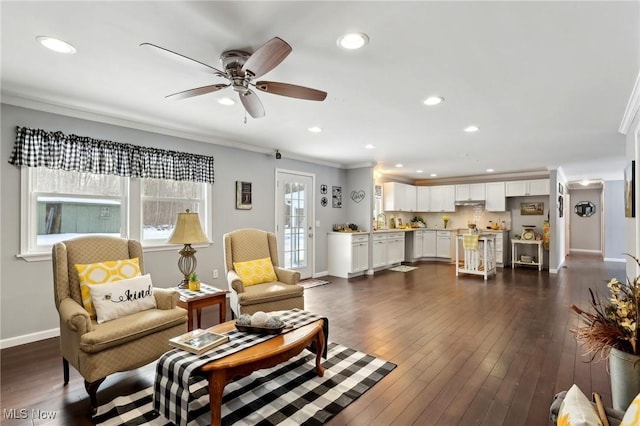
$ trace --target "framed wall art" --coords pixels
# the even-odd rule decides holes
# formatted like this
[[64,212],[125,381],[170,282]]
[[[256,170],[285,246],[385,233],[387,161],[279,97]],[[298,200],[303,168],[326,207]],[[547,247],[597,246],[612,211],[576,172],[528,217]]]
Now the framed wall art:
[[338,186],[332,186],[332,207],[335,208],[341,208],[342,206],[342,187]]
[[236,181],[236,209],[247,210],[252,208],[252,182],[246,182]]
[[521,215],[544,215],[544,202],[529,202],[527,203],[521,203],[521,207],[520,212]]
[[631,161],[631,163],[625,168],[624,173],[624,194],[625,216],[630,218],[635,217],[635,161]]

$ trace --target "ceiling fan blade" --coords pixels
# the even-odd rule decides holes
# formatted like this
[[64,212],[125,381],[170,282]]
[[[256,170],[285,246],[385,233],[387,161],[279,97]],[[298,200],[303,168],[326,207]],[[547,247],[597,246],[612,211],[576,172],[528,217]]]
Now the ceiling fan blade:
[[166,99],[183,99],[197,96],[213,92],[229,87],[229,84],[215,84],[192,89],[172,94],[165,96]]
[[279,95],[307,100],[322,101],[326,99],[327,93],[319,90],[296,85],[284,83],[267,81],[260,81],[255,84],[256,89],[266,92]]
[[197,65],[205,68],[209,72],[213,71],[219,76],[226,77],[225,73],[209,65],[170,50],[153,44],[144,42],[140,44],[140,46],[159,53],[173,60],[177,59],[184,63],[188,64],[190,66]]
[[286,58],[292,50],[291,46],[283,40],[277,37],[274,37],[257,49],[247,60],[242,69],[246,72],[250,74],[252,78],[257,78],[265,74],[274,68]]
[[265,116],[265,111],[261,101],[258,97],[253,91],[249,90],[243,93],[239,93],[240,100],[244,107],[251,117],[256,118],[260,118]]

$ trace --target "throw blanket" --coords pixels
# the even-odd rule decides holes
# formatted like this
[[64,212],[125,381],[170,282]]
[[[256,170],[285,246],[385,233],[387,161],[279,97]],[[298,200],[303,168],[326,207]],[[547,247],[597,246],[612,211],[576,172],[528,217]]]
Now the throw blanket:
[[479,236],[477,235],[463,235],[463,248],[466,249],[476,250],[478,249],[479,241]]
[[[242,350],[270,339],[278,335],[266,335],[247,333],[234,330],[224,334],[229,335],[230,341],[211,350],[201,355],[195,355],[185,351],[177,349],[165,353],[159,360],[157,364],[154,385],[153,405],[155,410],[172,422],[177,425],[186,425],[188,421],[189,381],[195,370],[207,363]],[[323,319],[324,323],[323,331],[325,335],[325,342],[328,341],[328,320],[321,316],[298,309],[279,312],[279,316],[284,322],[293,324],[293,328],[284,329],[283,333],[287,332],[318,320]],[[326,344],[323,355],[326,359]]]

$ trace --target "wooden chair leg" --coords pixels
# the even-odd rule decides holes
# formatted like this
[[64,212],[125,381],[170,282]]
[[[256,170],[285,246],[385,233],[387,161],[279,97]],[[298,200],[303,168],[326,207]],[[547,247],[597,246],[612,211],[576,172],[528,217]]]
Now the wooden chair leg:
[[97,411],[97,391],[99,387],[106,378],[102,378],[94,382],[87,382],[85,379],[85,388],[90,397],[91,409],[91,414],[94,415]]
[[63,359],[63,370],[64,384],[65,386],[68,384],[69,380],[69,362],[64,357]]

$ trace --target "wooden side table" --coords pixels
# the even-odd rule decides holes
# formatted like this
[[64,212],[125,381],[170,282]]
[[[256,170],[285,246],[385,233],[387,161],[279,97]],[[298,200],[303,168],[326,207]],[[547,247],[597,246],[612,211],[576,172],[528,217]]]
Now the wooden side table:
[[219,305],[219,322],[224,323],[226,319],[226,295],[230,290],[223,290],[203,284],[201,284],[200,291],[195,292],[188,289],[177,288],[180,294],[180,298],[177,305],[186,309],[188,313],[188,329],[190,332],[193,328],[193,311],[196,310],[197,328],[202,328],[201,323],[201,309],[208,306]]

